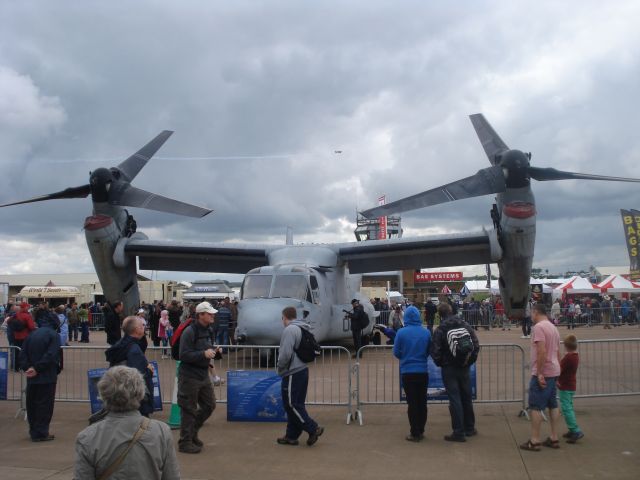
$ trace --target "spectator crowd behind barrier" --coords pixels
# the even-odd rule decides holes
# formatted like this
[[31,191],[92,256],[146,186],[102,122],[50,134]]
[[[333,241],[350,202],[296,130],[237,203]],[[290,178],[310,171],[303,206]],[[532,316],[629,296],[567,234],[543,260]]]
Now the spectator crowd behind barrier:
[[[400,404],[399,367],[391,352],[391,346],[378,346],[370,345],[362,348],[355,363],[351,359],[350,351],[344,347],[323,347],[323,353],[311,366],[308,393],[308,404],[347,407],[347,423],[368,405]],[[578,388],[576,398],[607,396],[640,395],[640,369],[636,368],[640,355],[640,338],[628,339],[579,341],[581,364],[578,374]],[[513,344],[483,344],[477,363],[477,403],[519,403],[524,409],[526,396],[526,379],[528,375],[528,358],[521,346]],[[87,370],[108,367],[104,356],[105,346],[64,346],[64,369],[58,379],[56,401],[89,402]],[[223,404],[227,401],[225,378],[228,370],[250,370],[275,371],[273,360],[278,350],[277,346],[231,346],[227,355],[215,362],[216,375],[222,378],[215,385],[216,398]],[[147,358],[158,363],[163,404],[171,403],[175,379],[175,360],[162,357],[163,347],[149,347],[146,352]],[[9,372],[8,399],[19,400],[22,387],[22,374]],[[7,351],[9,347],[3,347],[0,351]]]

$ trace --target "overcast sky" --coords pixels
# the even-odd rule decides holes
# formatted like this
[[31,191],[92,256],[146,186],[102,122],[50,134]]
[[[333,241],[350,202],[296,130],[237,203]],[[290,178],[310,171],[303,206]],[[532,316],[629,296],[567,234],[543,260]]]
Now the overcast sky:
[[[467,115],[482,112],[509,146],[533,153],[532,165],[589,173],[640,177],[639,99],[640,57],[640,2],[475,1],[461,2],[387,1],[260,2],[160,1],[114,2],[28,1],[0,2],[0,204],[88,183],[89,171],[118,164],[165,128],[176,132],[133,182],[141,188],[216,210],[200,220],[132,209],[140,230],[155,240],[283,242],[287,224],[294,228],[295,242],[353,241],[356,210],[374,206],[379,194],[393,200],[470,175],[489,165]],[[639,184],[566,181],[534,184],[539,217],[534,267],[560,272],[596,265],[629,265],[619,208],[640,208]],[[44,273],[93,271],[82,231],[83,218],[91,213],[91,199],[51,201],[0,210],[0,273]],[[492,197],[482,197],[404,214],[405,237],[489,228]],[[159,273],[160,278],[193,279],[193,274]]]

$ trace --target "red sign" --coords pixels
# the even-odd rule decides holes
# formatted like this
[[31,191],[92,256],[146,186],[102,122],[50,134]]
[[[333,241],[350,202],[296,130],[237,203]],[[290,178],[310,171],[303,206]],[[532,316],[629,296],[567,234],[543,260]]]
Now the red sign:
[[[387,217],[385,216],[381,216],[383,217],[379,217],[379,228],[378,239],[379,239],[383,240],[387,238]],[[378,206],[385,205],[386,201],[385,195],[384,195],[378,198]]]
[[459,281],[463,281],[463,272],[426,272],[424,273],[414,273],[414,282],[418,283],[423,282],[442,282]]

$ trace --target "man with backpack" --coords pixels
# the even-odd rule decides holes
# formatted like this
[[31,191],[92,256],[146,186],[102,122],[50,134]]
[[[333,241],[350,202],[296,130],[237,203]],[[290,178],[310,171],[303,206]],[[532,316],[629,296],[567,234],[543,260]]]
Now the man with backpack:
[[435,330],[431,351],[431,355],[436,365],[441,367],[443,383],[448,396],[452,427],[452,433],[444,437],[445,441],[465,442],[467,437],[478,434],[475,428],[475,416],[473,411],[470,372],[470,366],[476,361],[480,348],[478,340],[474,330],[462,319],[452,315],[451,306],[447,303],[439,303],[438,310],[441,320],[440,326]]
[[144,336],[145,332],[145,327],[143,322],[139,317],[129,316],[123,321],[122,328],[124,336],[113,345],[105,351],[105,355],[110,367],[122,365],[135,369],[141,373],[145,382],[145,395],[140,403],[139,410],[142,415],[147,417],[154,411],[153,398],[153,367],[147,359],[139,343]]
[[[287,306],[282,312],[282,320],[285,327],[281,336],[277,366],[277,372],[282,378],[282,384],[281,389],[284,408],[287,414],[287,426],[285,436],[278,438],[277,443],[283,445],[299,445],[298,438],[304,430],[308,433],[307,446],[313,446],[324,432],[324,428],[320,426],[308,415],[305,406],[309,375],[308,369],[305,360],[310,362],[316,356],[317,352],[307,357],[308,350],[317,350],[317,344],[309,348],[306,348],[315,342],[308,329],[308,325],[296,319],[296,308]],[[304,328],[308,333],[303,332]]]
[[196,306],[196,319],[182,330],[176,330],[174,335],[179,342],[179,358],[181,362],[178,374],[178,391],[177,398],[178,404],[181,408],[181,423],[180,436],[178,444],[180,453],[199,453],[202,449],[203,443],[198,437],[198,431],[213,412],[216,406],[212,382],[209,376],[209,370],[214,367],[210,363],[221,350],[214,347],[212,338],[213,334],[210,328],[217,312],[208,302],[202,302]]

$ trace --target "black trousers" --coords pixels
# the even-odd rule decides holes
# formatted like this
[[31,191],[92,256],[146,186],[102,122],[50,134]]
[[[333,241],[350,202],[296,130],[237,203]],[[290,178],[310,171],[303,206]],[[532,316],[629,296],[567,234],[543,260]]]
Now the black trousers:
[[182,376],[180,375],[178,379],[178,389],[177,400],[178,404],[181,408],[181,427],[180,431],[179,446],[191,444],[197,435],[199,430],[212,413],[216,406],[213,386],[208,376],[203,380],[199,380]]
[[408,406],[407,413],[410,426],[410,432],[412,436],[419,437],[424,434],[428,411],[427,402],[427,396],[428,374],[426,373],[410,373],[402,375],[402,382],[405,393]]
[[26,392],[26,404],[29,427],[29,432],[31,439],[46,438],[49,434],[49,426],[53,415],[56,387],[56,383],[38,384],[29,384],[28,382]]
[[475,428],[475,419],[472,401],[472,394],[469,367],[442,366],[442,376],[445,389],[449,398],[449,407],[453,434],[457,436],[463,436],[467,433],[472,432]]
[[358,351],[362,346],[362,330],[360,329],[352,329],[352,335],[355,349],[355,353],[359,352]]

